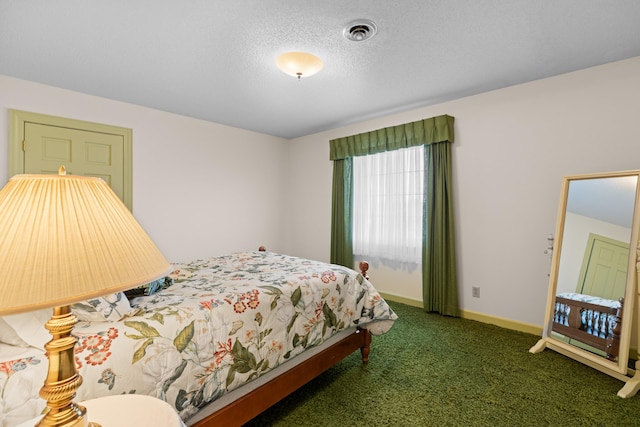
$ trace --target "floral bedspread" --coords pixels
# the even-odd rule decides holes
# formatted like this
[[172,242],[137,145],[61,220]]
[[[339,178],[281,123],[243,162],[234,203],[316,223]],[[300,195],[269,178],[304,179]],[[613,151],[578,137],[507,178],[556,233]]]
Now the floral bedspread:
[[[343,267],[269,252],[247,252],[184,263],[174,264],[173,285],[153,295],[131,299],[132,310],[117,321],[79,322],[73,331],[77,337],[76,362],[83,379],[76,401],[108,395],[127,393],[147,394],[161,398],[175,407],[182,419],[186,420],[205,404],[284,363],[310,347],[320,344],[335,333],[354,326],[368,327],[375,333],[385,333],[397,317],[374,288],[361,274]],[[12,409],[20,408],[20,417],[35,417],[44,407],[44,402],[36,396],[45,376],[47,363],[44,353],[35,350],[34,354],[7,361],[0,355],[0,403],[5,423],[16,420],[15,414],[8,414]],[[34,386],[26,393],[25,379],[30,379]],[[33,408],[26,411],[24,401],[28,399]],[[22,388],[19,394],[14,391],[13,386]]]

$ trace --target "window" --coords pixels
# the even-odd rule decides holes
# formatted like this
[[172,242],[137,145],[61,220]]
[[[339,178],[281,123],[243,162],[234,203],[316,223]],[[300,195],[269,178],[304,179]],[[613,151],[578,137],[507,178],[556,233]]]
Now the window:
[[409,148],[394,150],[372,155],[353,157],[353,164],[353,243],[354,255],[405,262],[421,263],[422,251],[422,219],[424,164],[423,145]]

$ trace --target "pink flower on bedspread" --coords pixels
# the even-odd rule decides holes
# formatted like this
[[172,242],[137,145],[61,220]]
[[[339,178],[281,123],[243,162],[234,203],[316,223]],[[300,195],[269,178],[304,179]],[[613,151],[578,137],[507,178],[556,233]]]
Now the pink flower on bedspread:
[[243,299],[248,300],[247,305],[252,309],[256,309],[259,305],[259,292],[256,288],[251,291],[247,292],[240,297]]
[[117,329],[112,327],[107,332],[107,336],[111,341],[118,337],[118,331]]
[[224,301],[232,305],[236,313],[242,313],[246,311],[247,307],[251,309],[257,309],[260,303],[259,298],[259,291],[256,289],[239,294],[236,297],[236,301],[231,300],[232,296],[225,298]]
[[105,340],[101,337],[97,335],[93,335],[88,337],[84,339],[82,347],[91,351],[95,349],[99,349]]
[[245,342],[248,343],[254,340],[257,336],[257,330],[253,329],[249,330],[246,330],[244,334],[245,336]]
[[119,335],[117,328],[111,327],[107,331],[96,333],[98,334],[89,334],[83,337],[82,338],[81,333],[76,333],[78,336],[78,342],[75,349],[76,359],[76,365],[78,369],[84,366],[80,357],[84,352],[90,353],[83,358],[89,365],[99,365],[103,363],[112,355],[110,348],[112,343]]
[[0,372],[4,372],[8,376],[10,376],[16,372],[21,371],[27,368],[27,365],[35,365],[40,363],[40,360],[37,358],[32,356],[32,357],[23,358],[11,361],[4,362],[0,363]]
[[320,301],[316,303],[315,314],[315,318],[316,320],[320,319],[320,318],[323,313],[323,303],[324,302]]
[[305,323],[304,326],[304,330],[307,335],[315,326],[319,322],[317,317],[315,317],[310,319],[309,319],[308,323]]
[[232,355],[233,349],[232,339],[230,338],[225,342],[218,342],[217,346],[219,350],[214,353],[215,361],[217,365],[221,364],[225,357],[229,355]]
[[211,309],[214,301],[212,298],[212,300],[206,301],[200,301],[199,305],[200,303],[201,308],[210,309]]
[[284,344],[281,342],[274,340],[272,340],[271,343],[271,347],[269,351],[270,353],[272,352],[278,354],[284,348]]
[[222,304],[221,302],[214,299],[210,299],[212,300],[204,301],[200,301],[199,304],[201,308],[210,310]]
[[238,301],[233,304],[234,310],[237,313],[242,313],[246,310],[246,306],[243,301]]
[[216,363],[211,363],[205,366],[203,372],[195,375],[197,379],[198,384],[201,386],[205,384],[212,373],[216,371],[217,365]]
[[322,273],[321,279],[323,283],[328,283],[331,281],[336,281],[336,277],[334,272],[332,271],[327,271]]
[[85,358],[88,364],[93,365],[99,365],[101,364],[108,359],[108,357],[112,354],[111,352],[104,349],[100,350],[93,351],[88,355]]

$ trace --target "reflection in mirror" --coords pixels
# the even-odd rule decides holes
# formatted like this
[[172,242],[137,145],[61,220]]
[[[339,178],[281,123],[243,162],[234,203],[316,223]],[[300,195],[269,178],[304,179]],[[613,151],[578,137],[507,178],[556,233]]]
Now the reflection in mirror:
[[552,331],[557,338],[613,361],[617,361],[619,354],[622,306],[625,293],[632,223],[637,183],[637,176],[613,177],[571,180],[568,189],[556,292],[556,305],[554,316],[560,318],[552,325]]
[[638,217],[635,213],[638,194],[639,171],[626,172],[568,177],[564,179],[556,233],[556,246],[553,255],[546,315],[542,338],[530,351],[536,353],[548,347],[628,382],[627,368],[636,282],[634,249],[638,241]]

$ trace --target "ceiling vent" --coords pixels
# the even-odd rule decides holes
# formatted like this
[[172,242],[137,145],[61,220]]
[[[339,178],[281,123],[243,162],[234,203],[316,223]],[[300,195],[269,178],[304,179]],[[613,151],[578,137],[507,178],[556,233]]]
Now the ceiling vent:
[[344,28],[343,33],[346,38],[351,41],[357,42],[361,42],[367,40],[371,38],[376,34],[377,30],[375,23],[369,20],[357,20],[350,23]]

